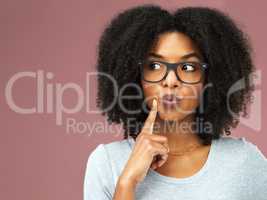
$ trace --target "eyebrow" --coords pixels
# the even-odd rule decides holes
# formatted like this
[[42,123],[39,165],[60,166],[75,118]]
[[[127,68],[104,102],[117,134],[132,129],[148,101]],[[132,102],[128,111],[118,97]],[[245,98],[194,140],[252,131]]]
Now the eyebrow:
[[[193,57],[195,57],[201,60],[202,60],[202,56],[196,52],[192,52],[188,54],[182,56],[181,59],[187,59]],[[164,55],[163,57],[162,55],[151,52],[148,54],[148,57],[154,57],[162,59],[164,59]]]

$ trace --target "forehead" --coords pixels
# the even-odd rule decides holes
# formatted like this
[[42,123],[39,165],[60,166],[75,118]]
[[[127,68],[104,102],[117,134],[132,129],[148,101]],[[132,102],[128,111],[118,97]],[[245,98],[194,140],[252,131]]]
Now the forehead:
[[196,58],[198,54],[200,58],[202,57],[200,52],[196,44],[192,41],[190,37],[182,33],[178,32],[168,32],[160,35],[159,35],[158,39],[154,44],[150,51],[149,50],[149,54],[152,53],[151,55],[156,54],[161,55],[165,58],[169,60],[176,60],[181,58],[185,55],[191,54],[191,53],[195,52]]

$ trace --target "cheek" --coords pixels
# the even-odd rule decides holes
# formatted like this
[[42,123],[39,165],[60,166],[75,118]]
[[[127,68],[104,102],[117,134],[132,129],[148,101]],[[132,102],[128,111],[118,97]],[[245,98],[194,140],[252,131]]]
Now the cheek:
[[182,90],[180,91],[182,96],[186,99],[197,100],[200,98],[202,89],[203,89],[203,85],[201,84],[198,84],[194,85],[186,85],[180,89]]
[[157,96],[158,95],[160,90],[159,89],[159,85],[154,83],[153,84],[142,82],[142,87],[145,99],[152,99],[152,98]]
[[192,85],[186,86],[182,88],[181,89],[181,95],[182,95],[184,99],[183,98],[182,105],[180,105],[186,109],[186,110],[190,110],[194,109],[199,105],[199,101],[201,97],[201,92],[203,88],[203,86],[202,84],[198,84],[196,85]]

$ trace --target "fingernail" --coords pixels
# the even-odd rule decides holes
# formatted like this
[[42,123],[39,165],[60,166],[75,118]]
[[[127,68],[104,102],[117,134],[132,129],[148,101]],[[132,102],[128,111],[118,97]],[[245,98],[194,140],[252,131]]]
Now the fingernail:
[[152,102],[153,106],[156,106],[156,99],[153,99],[153,104]]

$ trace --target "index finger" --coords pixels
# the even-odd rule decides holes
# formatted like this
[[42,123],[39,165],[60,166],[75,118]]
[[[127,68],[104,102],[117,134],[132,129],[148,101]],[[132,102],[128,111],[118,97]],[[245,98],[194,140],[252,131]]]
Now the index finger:
[[146,133],[153,134],[153,128],[154,124],[157,114],[157,100],[155,99],[153,99],[152,106],[149,114],[144,124],[144,126],[142,130],[142,132],[144,131]]

